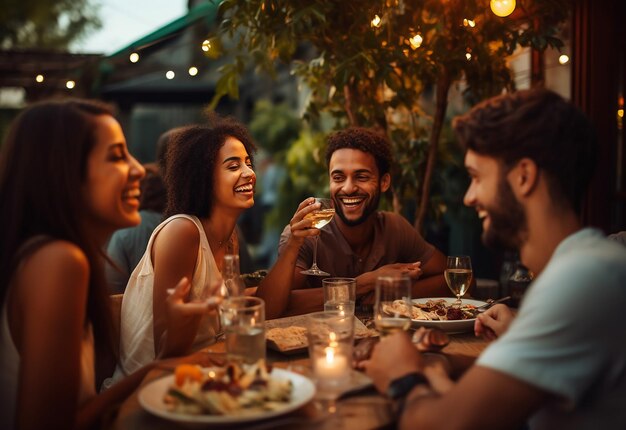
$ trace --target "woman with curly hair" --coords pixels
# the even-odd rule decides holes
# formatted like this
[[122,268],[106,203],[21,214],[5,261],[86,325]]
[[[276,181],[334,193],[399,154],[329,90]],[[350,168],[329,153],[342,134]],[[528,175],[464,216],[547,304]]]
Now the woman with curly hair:
[[[161,337],[164,331],[164,306],[167,290],[173,280],[184,276],[192,280],[191,301],[206,294],[206,288],[215,297],[221,284],[221,273],[224,255],[238,253],[238,241],[235,229],[237,220],[243,211],[253,206],[256,177],[253,167],[253,157],[256,147],[246,129],[234,120],[214,117],[212,126],[204,125],[191,126],[176,135],[167,147],[165,181],[169,200],[165,213],[166,220],[155,229],[143,258],[133,272],[126,288],[122,305],[121,340],[121,365],[116,376],[133,371],[158,355],[162,347]],[[293,269],[299,248],[305,237],[317,234],[317,230],[311,228],[311,221],[303,219],[305,215],[319,208],[310,197],[300,204],[294,217],[293,238],[257,291],[257,295],[265,300],[267,319],[276,318],[285,310],[289,297]],[[195,350],[213,341],[220,327],[217,312],[209,313],[195,327],[176,333],[177,337],[193,343]]]
[[[37,103],[24,110],[11,125],[0,155],[0,396],[0,429],[92,428],[107,409],[121,401],[135,389],[150,367],[145,367],[101,395],[95,394],[102,380],[113,372],[116,358],[108,296],[104,276],[102,247],[116,229],[139,224],[139,183],[144,174],[142,166],[129,154],[123,133],[109,106],[96,102],[70,99],[63,101]],[[181,304],[189,288],[188,281],[181,281],[168,300],[167,313],[172,316],[163,325],[164,332],[180,330],[178,325],[187,326],[187,314],[206,314],[208,306],[199,304]],[[163,344],[163,353],[186,348],[175,337]]]

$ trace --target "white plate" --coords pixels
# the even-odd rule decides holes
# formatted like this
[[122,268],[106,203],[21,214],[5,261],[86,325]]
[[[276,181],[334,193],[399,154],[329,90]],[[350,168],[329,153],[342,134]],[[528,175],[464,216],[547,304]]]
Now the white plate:
[[[434,321],[424,320],[412,320],[413,327],[424,327],[431,328],[436,327],[441,329],[448,333],[460,333],[472,331],[475,323],[475,318],[470,319],[442,321],[438,320]],[[443,299],[450,304],[454,303],[456,299],[454,298],[438,297],[440,298],[427,298],[413,299],[412,303],[425,303],[429,300],[438,300]],[[462,303],[470,304],[478,307],[485,304],[487,302],[469,299],[462,299]]]
[[241,415],[200,415],[182,414],[169,411],[163,399],[167,391],[174,383],[174,375],[166,376],[150,383],[141,389],[138,396],[141,406],[152,414],[166,419],[183,423],[226,424],[240,423],[265,419],[291,412],[310,401],[315,393],[315,387],[312,381],[301,375],[274,367],[271,373],[272,378],[283,380],[290,379],[293,385],[292,397],[290,402],[285,404],[283,408],[271,411],[259,411],[258,413]]

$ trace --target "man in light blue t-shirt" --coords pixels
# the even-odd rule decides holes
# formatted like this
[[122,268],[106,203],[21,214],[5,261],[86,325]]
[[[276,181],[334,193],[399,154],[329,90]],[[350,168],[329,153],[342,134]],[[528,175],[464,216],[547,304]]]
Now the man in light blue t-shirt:
[[383,338],[364,367],[380,390],[401,401],[400,427],[447,428],[519,428],[526,423],[533,429],[573,429],[626,428],[626,325],[623,321],[626,304],[626,250],[597,231],[581,226],[579,211],[585,190],[592,177],[596,150],[590,123],[579,111],[556,94],[546,90],[529,90],[501,96],[485,101],[454,122],[457,137],[466,150],[465,164],[472,180],[464,199],[465,204],[475,208],[483,224],[483,240],[487,245],[519,250],[522,262],[537,275],[515,317],[505,305],[496,305],[478,318],[475,328],[477,334],[496,339],[461,379],[452,384],[445,376],[423,376],[421,358],[406,334],[401,333]]

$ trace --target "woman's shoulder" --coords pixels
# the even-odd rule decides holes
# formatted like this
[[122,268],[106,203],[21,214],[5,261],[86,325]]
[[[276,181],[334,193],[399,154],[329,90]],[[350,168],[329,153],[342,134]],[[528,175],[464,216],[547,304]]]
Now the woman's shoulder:
[[72,242],[65,240],[52,239],[42,244],[23,257],[20,263],[22,267],[39,266],[45,266],[58,267],[62,269],[69,269],[73,267],[79,268],[89,268],[89,262],[87,257],[83,250],[77,245]]
[[191,216],[177,216],[176,217],[172,217],[165,221],[157,236],[157,244],[167,243],[168,246],[177,244],[184,245],[197,245],[200,240],[200,232],[198,226]]

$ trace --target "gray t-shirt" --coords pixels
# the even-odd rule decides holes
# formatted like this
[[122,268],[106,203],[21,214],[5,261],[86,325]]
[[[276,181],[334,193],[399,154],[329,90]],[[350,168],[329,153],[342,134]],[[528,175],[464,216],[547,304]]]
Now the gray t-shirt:
[[626,324],[623,317],[626,307],[626,250],[621,246],[608,240],[596,229],[583,229],[561,242],[544,270],[528,289],[517,316],[505,334],[485,350],[478,360],[478,365],[494,369],[557,395],[561,400],[540,409],[530,420],[530,429],[626,429]]
[[[317,257],[317,263],[321,270],[328,272],[333,277],[355,277],[390,263],[408,263],[421,261],[424,266],[432,256],[435,248],[425,240],[405,218],[395,213],[379,211],[374,214],[376,218],[373,241],[369,255],[364,259],[354,253],[339,229],[334,218],[328,225],[321,229],[318,242]],[[311,266],[313,258],[313,238],[307,238],[300,249],[296,264],[298,268],[306,269]],[[290,227],[286,226],[281,235],[279,246],[279,255],[291,234]],[[321,280],[316,277],[307,277],[307,287],[321,287]]]

